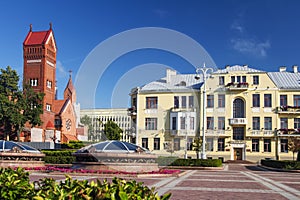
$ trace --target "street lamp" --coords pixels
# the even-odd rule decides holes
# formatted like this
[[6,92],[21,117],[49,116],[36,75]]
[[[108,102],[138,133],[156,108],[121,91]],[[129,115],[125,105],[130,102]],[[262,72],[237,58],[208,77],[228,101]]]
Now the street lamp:
[[205,134],[206,126],[206,110],[205,112],[206,106],[206,82],[207,76],[209,69],[212,73],[213,72],[213,68],[209,68],[205,66],[205,62],[202,68],[197,68],[196,70],[197,76],[196,74],[195,79],[199,80],[200,78],[199,73],[202,73],[203,75],[203,101],[202,118],[202,148],[201,159],[206,159],[206,154],[205,150],[206,142]]
[[185,153],[184,158],[187,159],[188,158],[187,153],[188,138],[187,135],[188,135],[188,131],[187,127],[189,127],[187,125],[188,121],[187,123],[188,119],[188,116],[186,112],[185,114]]

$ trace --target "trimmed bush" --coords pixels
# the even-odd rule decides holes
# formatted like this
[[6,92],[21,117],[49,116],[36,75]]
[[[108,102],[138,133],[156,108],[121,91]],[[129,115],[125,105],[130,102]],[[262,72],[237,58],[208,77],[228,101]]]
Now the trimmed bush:
[[299,171],[300,167],[300,161],[295,161],[285,160],[281,161],[273,160],[261,160],[261,164],[265,166],[279,169],[298,169]]
[[222,166],[222,161],[219,159],[178,159],[169,165],[172,166],[189,166],[206,167],[218,167]]
[[166,156],[160,156],[156,159],[156,163],[157,162],[159,166],[167,166],[174,162],[174,161],[178,159],[178,157],[170,156],[164,157]]
[[155,192],[155,188],[149,188],[141,183],[137,183],[135,180],[129,181],[117,178],[113,178],[112,182],[96,180],[98,182],[83,180],[74,180],[67,175],[65,180],[58,183],[53,178],[45,178],[33,183],[29,183],[29,173],[26,172],[21,168],[14,170],[10,168],[0,169],[0,199],[3,200],[22,199],[49,200],[67,200],[72,199],[81,200],[94,199],[92,200],[113,199],[131,199],[135,200],[139,199],[168,200],[171,196],[171,192],[160,196]]
[[76,157],[71,154],[75,152],[75,150],[42,150],[42,154],[43,152],[46,156],[44,158],[45,163],[54,164],[71,164],[75,161]]

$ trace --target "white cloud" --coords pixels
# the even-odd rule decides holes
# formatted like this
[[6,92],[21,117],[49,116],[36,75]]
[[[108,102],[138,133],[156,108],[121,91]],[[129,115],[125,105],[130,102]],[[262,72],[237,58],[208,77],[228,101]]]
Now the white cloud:
[[57,71],[58,69],[58,74],[61,76],[65,77],[68,73],[65,69],[62,63],[58,60],[57,59],[56,65]]
[[267,51],[271,46],[271,44],[268,40],[264,42],[259,42],[253,39],[242,38],[244,39],[238,38],[240,39],[231,39],[231,41],[230,41],[234,49],[242,53],[249,54],[253,55],[257,57],[263,57],[267,56]]

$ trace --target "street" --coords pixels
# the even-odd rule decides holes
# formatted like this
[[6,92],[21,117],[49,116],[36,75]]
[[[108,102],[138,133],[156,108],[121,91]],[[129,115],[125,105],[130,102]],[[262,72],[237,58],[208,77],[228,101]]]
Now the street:
[[[268,171],[258,167],[254,164],[227,164],[223,170],[214,171],[212,170],[191,170],[185,171],[180,177],[154,177],[149,176],[134,178],[136,181],[141,182],[150,187],[155,187],[160,195],[169,192],[173,193],[171,199],[175,200],[190,199],[188,200],[197,199],[265,199],[263,200],[272,199],[280,200],[287,199],[300,199],[300,173],[293,173]],[[58,181],[64,180],[64,175],[60,174],[44,174],[35,172],[30,174],[30,179],[33,181],[45,177],[52,177]],[[77,175],[72,175],[73,179],[86,180],[106,179],[110,180],[111,176],[106,176],[94,174],[86,175]],[[127,179],[131,178],[125,177]]]

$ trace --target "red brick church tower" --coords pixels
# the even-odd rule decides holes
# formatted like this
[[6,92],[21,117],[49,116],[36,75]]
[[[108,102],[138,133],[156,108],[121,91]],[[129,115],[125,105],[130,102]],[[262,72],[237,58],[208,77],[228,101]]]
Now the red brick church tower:
[[30,24],[30,29],[24,41],[23,46],[24,67],[23,78],[24,83],[30,84],[36,92],[41,92],[45,94],[43,102],[43,114],[40,116],[43,123],[40,127],[29,128],[30,136],[25,138],[26,141],[37,141],[42,142],[46,141],[67,142],[71,140],[77,140],[77,131],[83,127],[80,124],[80,104],[76,103],[76,92],[72,83],[71,74],[68,83],[64,92],[64,99],[60,100],[56,99],[56,59],[57,49],[51,22],[49,30],[43,31],[32,31],[32,27]]
[[55,117],[52,106],[54,105],[55,97],[56,89],[55,91],[56,71],[56,54],[57,50],[54,35],[52,29],[52,25],[50,22],[50,28],[46,31],[42,31],[32,32],[32,25],[30,25],[30,29],[24,41],[23,46],[24,67],[23,76],[23,80],[26,83],[31,85],[36,92],[41,92],[45,94],[43,104],[44,111],[40,118],[43,122],[41,129],[45,129],[48,124],[53,125]]

